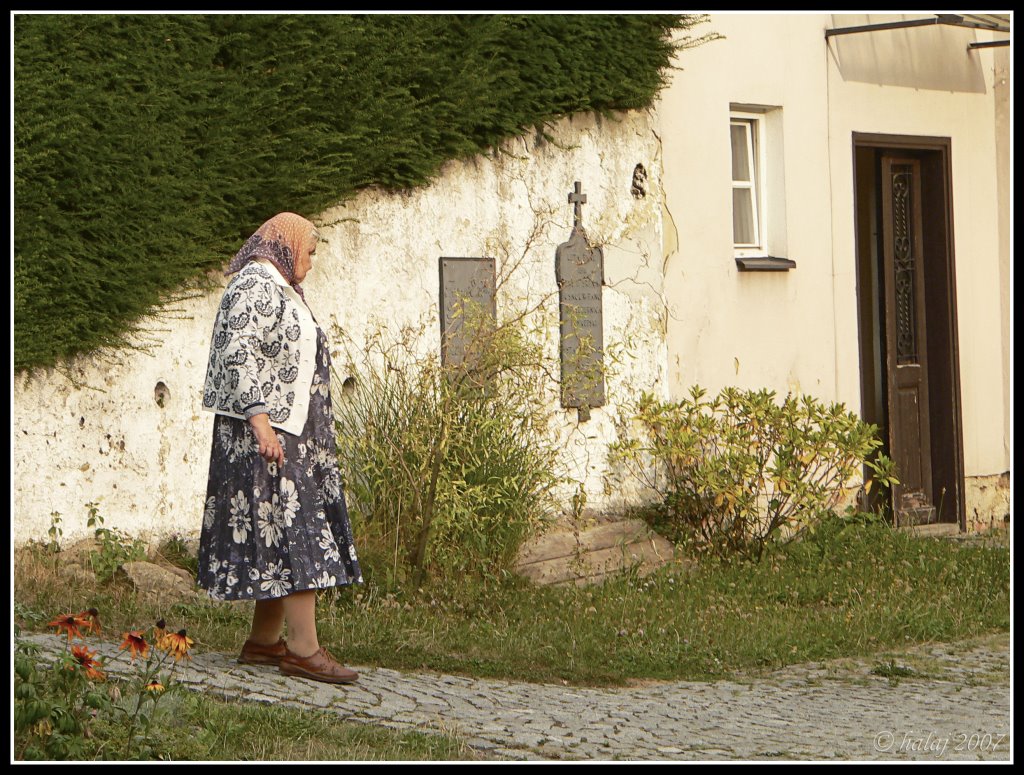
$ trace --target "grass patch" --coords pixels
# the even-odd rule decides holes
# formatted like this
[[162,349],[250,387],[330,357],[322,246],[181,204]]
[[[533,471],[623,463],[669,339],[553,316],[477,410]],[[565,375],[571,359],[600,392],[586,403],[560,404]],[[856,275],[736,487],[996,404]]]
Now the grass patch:
[[[956,641],[1009,629],[1009,548],[957,545],[949,541],[914,537],[879,524],[845,528],[827,524],[815,535],[757,563],[731,564],[710,559],[688,574],[671,565],[644,579],[627,575],[593,588],[538,588],[521,579],[437,581],[419,589],[387,581],[388,556],[360,546],[366,585],[326,591],[318,603],[320,640],[348,664],[440,672],[516,680],[618,686],[639,679],[708,679],[813,660],[870,656],[927,642]],[[115,584],[78,590],[59,581],[59,557],[36,545],[16,552],[15,619],[26,630],[41,630],[56,613],[98,607],[110,633],[164,616],[172,626],[186,626],[200,648],[234,653],[247,635],[252,604],[201,602],[158,610]]]
[[174,565],[187,570],[195,577],[198,573],[198,556],[190,550],[188,542],[180,536],[175,535],[168,538],[161,543],[154,553],[154,558],[159,562]]
[[[376,725],[340,721],[335,714],[248,702],[231,701],[192,692],[184,692],[166,698],[159,726],[154,725],[150,759],[188,761],[364,761],[463,760],[478,758],[477,754],[455,737],[409,731],[398,731]],[[84,760],[118,759],[124,739],[123,724],[100,721],[94,725],[91,736],[84,741]],[[15,737],[14,753],[17,760],[27,741],[27,734]]]

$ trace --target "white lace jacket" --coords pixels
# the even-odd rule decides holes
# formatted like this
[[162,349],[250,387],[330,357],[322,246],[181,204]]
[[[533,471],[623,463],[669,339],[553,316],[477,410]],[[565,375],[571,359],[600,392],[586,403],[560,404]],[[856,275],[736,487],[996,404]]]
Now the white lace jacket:
[[202,408],[217,413],[245,419],[266,412],[272,426],[291,434],[300,435],[305,424],[316,363],[316,324],[308,307],[272,263],[255,259],[241,268],[227,285],[214,324]]

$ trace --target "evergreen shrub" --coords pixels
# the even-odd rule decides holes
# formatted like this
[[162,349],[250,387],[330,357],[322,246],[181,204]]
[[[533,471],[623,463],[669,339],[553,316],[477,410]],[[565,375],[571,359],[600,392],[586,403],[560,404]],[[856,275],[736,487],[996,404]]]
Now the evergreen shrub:
[[399,191],[429,182],[446,160],[468,157],[564,115],[587,111],[610,112],[648,107],[663,84],[673,53],[716,36],[686,37],[685,32],[703,18],[673,15],[120,15],[25,14],[14,16],[15,370],[51,366],[97,348],[126,346],[132,333],[145,333],[143,316],[209,286],[207,272],[221,269],[239,244],[272,214],[286,210],[313,216],[369,185]]

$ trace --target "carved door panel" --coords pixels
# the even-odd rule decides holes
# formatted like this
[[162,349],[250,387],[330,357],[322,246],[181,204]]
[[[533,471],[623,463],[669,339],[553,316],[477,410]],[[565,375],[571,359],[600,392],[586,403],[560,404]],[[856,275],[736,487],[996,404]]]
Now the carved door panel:
[[925,310],[921,182],[920,163],[915,159],[885,154],[881,158],[882,243],[888,421],[890,454],[895,462],[900,483],[893,488],[893,507],[899,524],[918,524],[936,521],[937,517],[932,498],[932,483]]

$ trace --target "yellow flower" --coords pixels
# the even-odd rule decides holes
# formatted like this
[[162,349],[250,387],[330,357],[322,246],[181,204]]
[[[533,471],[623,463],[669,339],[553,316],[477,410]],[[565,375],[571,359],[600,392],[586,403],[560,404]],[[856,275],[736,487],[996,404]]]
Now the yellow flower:
[[183,658],[191,659],[188,652],[194,641],[186,636],[186,629],[181,629],[177,633],[165,635],[161,641],[160,647],[173,655],[176,662]]
[[162,650],[166,650],[163,644],[163,642],[167,635],[165,619],[161,619],[157,621],[153,629],[152,640],[153,644],[158,648]]
[[145,690],[156,693],[164,691],[164,686],[154,679],[145,685]]

